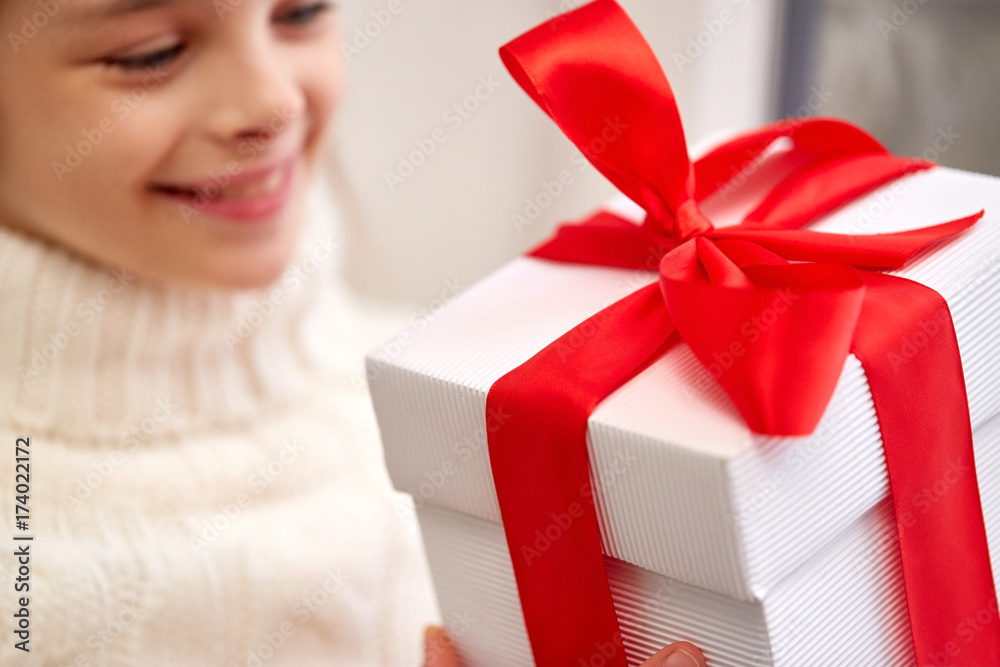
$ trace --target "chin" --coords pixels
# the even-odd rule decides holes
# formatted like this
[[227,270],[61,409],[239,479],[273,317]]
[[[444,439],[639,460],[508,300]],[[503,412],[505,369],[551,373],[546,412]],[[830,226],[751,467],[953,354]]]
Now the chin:
[[217,286],[224,289],[239,290],[254,290],[267,288],[279,281],[289,262],[284,262],[270,267],[254,267],[254,271],[242,272],[230,277]]
[[295,205],[272,235],[266,235],[245,245],[220,247],[203,258],[202,270],[191,272],[200,277],[204,286],[217,289],[236,290],[264,289],[279,281],[294,259],[301,230],[301,211]]
[[204,282],[207,287],[230,290],[251,290],[267,288],[280,280],[282,275],[291,263],[293,254],[293,246],[282,252],[273,252],[240,261],[227,262],[225,266],[214,267],[212,271],[204,276]]
[[135,267],[131,270],[162,286],[209,290],[253,290],[267,288],[279,280],[292,261],[296,244],[283,240],[252,252],[229,252],[221,251],[211,254],[207,262],[205,256],[193,257],[172,266],[163,266],[158,271],[147,265],[143,267]]

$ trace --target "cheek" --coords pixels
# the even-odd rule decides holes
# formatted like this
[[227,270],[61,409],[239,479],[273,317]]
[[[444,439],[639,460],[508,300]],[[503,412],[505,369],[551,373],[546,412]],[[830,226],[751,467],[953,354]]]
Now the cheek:
[[93,209],[128,210],[131,195],[144,188],[152,166],[169,148],[170,132],[163,123],[146,125],[142,112],[137,108],[133,117],[122,119],[109,114],[81,132],[75,144],[68,149],[63,149],[65,155],[61,160],[68,168],[57,185],[71,191],[79,202],[88,202]]
[[55,216],[63,217],[74,209],[74,199],[81,184],[93,178],[107,143],[99,126],[100,117],[87,107],[62,105],[29,105],[6,108],[5,125],[18,128],[16,132],[3,133],[0,139],[4,153],[0,175],[2,180],[4,207],[30,224],[35,219],[45,219]]
[[117,111],[113,116],[112,132],[106,136],[107,145],[104,154],[104,164],[114,185],[121,187],[145,187],[155,169],[183,138],[184,123],[176,105],[171,103],[170,96],[165,91],[155,97],[149,97],[130,106],[121,103],[116,107]]
[[57,220],[64,225],[100,226],[106,229],[126,229],[146,213],[147,203],[143,195],[154,169],[170,150],[179,135],[177,114],[167,112],[168,105],[155,98],[147,98],[133,107],[118,106],[104,99],[99,106],[100,113],[90,113],[85,123],[76,118],[73,131],[61,137],[59,145],[51,144],[57,152],[55,160],[38,166],[39,174],[29,198],[42,225]]
[[15,137],[4,137],[7,155],[18,156],[19,168],[13,171],[5,162],[3,172],[15,171],[14,179],[48,191],[57,199],[62,191],[97,185],[120,186],[136,181],[167,148],[176,132],[176,115],[168,112],[169,104],[145,94],[127,90],[75,98],[72,104],[50,99],[39,105],[29,105],[13,110],[12,124],[20,129]]
[[322,135],[329,124],[338,104],[344,85],[346,69],[337,44],[331,40],[330,44],[319,53],[305,62],[302,76],[303,86],[308,102],[313,122]]

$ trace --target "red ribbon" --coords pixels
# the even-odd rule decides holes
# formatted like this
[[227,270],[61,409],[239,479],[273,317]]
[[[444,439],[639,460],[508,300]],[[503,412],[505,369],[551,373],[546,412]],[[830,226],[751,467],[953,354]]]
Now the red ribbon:
[[[549,260],[659,270],[660,278],[575,327],[491,387],[486,406],[512,416],[488,437],[494,479],[535,663],[543,667],[588,664],[600,654],[608,665],[627,665],[603,562],[586,445],[587,419],[597,404],[683,338],[706,367],[725,354],[729,369],[714,374],[753,431],[775,435],[810,435],[824,412],[850,351],[862,361],[873,394],[896,511],[904,582],[917,664],[1000,665],[1000,631],[994,622],[971,637],[960,625],[983,609],[997,610],[974,464],[969,414],[960,357],[947,303],[929,287],[875,271],[900,267],[919,251],[970,228],[982,214],[903,233],[854,236],[797,229],[898,176],[934,166],[929,162],[895,157],[864,131],[834,119],[783,121],[739,137],[691,164],[673,93],[652,52],[632,22],[613,0],[598,0],[537,27],[501,48],[501,57],[515,79],[607,178],[648,213],[641,227],[606,212],[562,229],[530,255]],[[780,136],[792,142],[795,167],[739,225],[716,230],[697,206],[760,156]],[[964,471],[948,492],[915,520],[907,508],[920,492],[948,470]],[[751,345],[740,330],[755,314],[785,310]],[[927,341],[918,358],[900,364],[892,354],[911,335],[921,333]]]

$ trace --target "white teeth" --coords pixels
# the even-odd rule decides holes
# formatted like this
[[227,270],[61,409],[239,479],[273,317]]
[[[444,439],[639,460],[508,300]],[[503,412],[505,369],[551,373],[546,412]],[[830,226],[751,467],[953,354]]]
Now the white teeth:
[[280,187],[284,179],[285,174],[284,170],[275,170],[263,181],[252,185],[238,186],[233,185],[225,187],[220,190],[213,187],[200,190],[201,194],[207,198],[218,199],[250,199],[271,194]]

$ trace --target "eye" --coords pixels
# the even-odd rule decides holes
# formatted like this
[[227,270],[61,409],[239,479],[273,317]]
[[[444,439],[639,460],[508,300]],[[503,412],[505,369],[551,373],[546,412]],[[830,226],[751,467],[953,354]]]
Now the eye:
[[282,13],[277,17],[277,21],[284,24],[293,26],[304,25],[311,23],[319,16],[323,13],[334,9],[334,3],[327,1],[321,1],[303,5]]
[[107,58],[104,62],[106,66],[119,68],[126,71],[131,71],[162,67],[174,61],[184,49],[184,45],[179,43],[169,47],[153,52],[124,57]]

